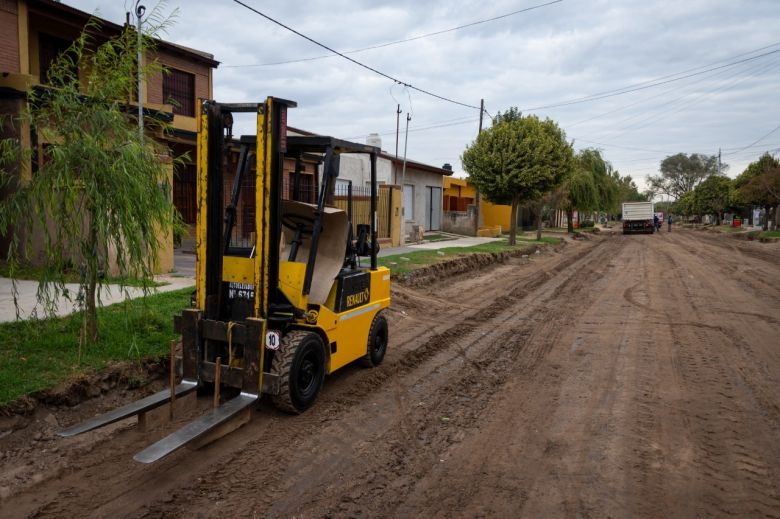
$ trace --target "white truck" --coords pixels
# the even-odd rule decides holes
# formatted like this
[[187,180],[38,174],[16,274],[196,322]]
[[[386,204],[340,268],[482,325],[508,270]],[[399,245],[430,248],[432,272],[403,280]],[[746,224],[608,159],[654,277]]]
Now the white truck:
[[622,208],[623,234],[638,233],[647,233],[651,234],[655,231],[654,216],[655,214],[653,202],[624,202]]

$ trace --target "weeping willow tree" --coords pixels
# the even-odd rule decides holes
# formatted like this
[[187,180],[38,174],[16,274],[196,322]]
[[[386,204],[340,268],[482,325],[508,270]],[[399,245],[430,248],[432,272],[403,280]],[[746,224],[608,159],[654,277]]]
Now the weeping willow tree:
[[591,170],[580,167],[575,167],[567,177],[559,189],[560,197],[559,207],[565,211],[567,216],[567,231],[573,234],[573,216],[574,210],[583,211],[591,211],[596,209],[598,205],[598,189]]
[[[41,268],[37,298],[47,315],[52,315],[62,298],[76,300],[83,314],[79,346],[96,341],[98,334],[97,309],[107,270],[112,264],[120,280],[130,278],[140,279],[147,293],[162,244],[160,238],[170,232],[173,212],[164,149],[152,139],[140,136],[134,110],[127,102],[136,97],[138,37],[131,27],[107,42],[97,44],[90,34],[96,34],[97,23],[89,23],[79,38],[55,60],[48,72],[48,85],[29,91],[27,106],[17,122],[30,128],[40,144],[38,150],[25,149],[19,140],[5,139],[0,145],[0,192],[9,193],[0,205],[0,234],[11,238],[6,259],[11,276],[26,264],[35,264]],[[65,273],[70,270],[80,272],[78,295],[67,291]],[[154,44],[153,37],[165,24],[153,24],[141,40],[143,53]],[[150,133],[165,131],[165,123],[146,117]],[[147,75],[162,72],[156,62],[142,66],[141,73]],[[24,171],[37,162],[37,169]],[[126,287],[121,283],[119,289],[126,293]]]

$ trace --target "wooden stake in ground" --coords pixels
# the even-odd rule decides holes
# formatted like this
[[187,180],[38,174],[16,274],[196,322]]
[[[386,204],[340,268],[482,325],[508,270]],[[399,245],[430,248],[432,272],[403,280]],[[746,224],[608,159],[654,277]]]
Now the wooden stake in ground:
[[171,339],[170,346],[169,378],[170,390],[170,407],[169,405],[170,413],[169,417],[172,422],[174,415],[174,407],[176,395],[175,394],[175,361],[176,341]]
[[220,398],[220,390],[221,368],[221,357],[217,357],[215,365],[214,390],[214,396],[213,407],[215,408],[219,406]]

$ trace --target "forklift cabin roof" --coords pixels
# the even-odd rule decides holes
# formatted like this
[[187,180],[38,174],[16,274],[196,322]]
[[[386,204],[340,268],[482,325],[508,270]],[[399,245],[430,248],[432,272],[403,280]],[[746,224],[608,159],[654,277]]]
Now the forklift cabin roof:
[[[377,147],[348,141],[329,136],[286,136],[287,153],[305,152],[308,153],[325,153],[328,148],[332,148],[334,153],[338,154],[345,153],[362,153],[369,154],[373,153],[378,156],[381,152],[381,149]],[[240,137],[240,142],[250,144],[256,143],[256,135],[245,135]]]

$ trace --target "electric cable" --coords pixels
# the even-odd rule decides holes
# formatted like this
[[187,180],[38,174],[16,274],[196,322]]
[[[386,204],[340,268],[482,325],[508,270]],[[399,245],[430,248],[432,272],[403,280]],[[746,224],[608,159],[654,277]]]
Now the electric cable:
[[643,90],[657,86],[674,82],[704,74],[713,71],[730,67],[774,54],[780,53],[780,49],[776,49],[765,53],[735,61],[722,65],[664,80],[650,83],[640,83],[636,85],[616,90],[610,93],[582,97],[563,102],[522,109],[519,111],[524,112],[536,111],[544,109],[554,108],[598,100],[625,94]]
[[[667,108],[657,111],[660,107],[653,107],[618,121],[610,132],[604,135],[605,138],[618,138],[629,132],[643,128],[664,117],[682,111],[716,93],[726,91],[747,80],[752,79],[776,68],[780,59],[776,59],[768,64],[762,63],[743,72],[748,74],[741,77],[735,77],[735,74],[721,80],[721,84],[713,90],[701,93],[690,99],[685,100],[695,93],[690,92],[664,103]],[[621,125],[652,111],[656,112],[647,117],[626,125]]]
[[[679,91],[676,86],[654,95],[622,106],[581,120],[566,126],[567,130],[579,125],[593,120],[602,118],[604,116],[619,112],[632,107],[646,103],[654,99],[665,96],[670,93]],[[691,83],[689,86],[697,84],[724,73],[724,71],[720,71],[710,76],[706,76]],[[647,112],[652,110],[652,108],[648,110],[644,110],[638,114],[622,119],[618,124],[629,120]],[[754,70],[765,67],[765,64],[759,64]],[[675,99],[673,102],[690,94],[685,95]],[[776,63],[778,61],[773,61],[772,65]]]
[[398,79],[350,57],[325,45],[269,16],[239,0],[232,0],[236,3],[291,32],[349,61],[378,75],[419,92],[446,102],[478,110],[480,110],[480,107],[459,101],[416,87],[409,83]]
[[[450,28],[399,40],[392,41],[352,50],[344,51],[343,54],[353,54],[400,44],[439,35],[474,26],[494,21],[562,2],[564,0],[555,0],[549,2],[514,11],[490,18],[481,20]],[[305,58],[256,64],[221,65],[222,67],[235,68],[271,66],[319,60],[334,57],[333,54]]]
[[761,137],[745,147],[741,148],[734,152],[723,154],[724,155],[734,155],[755,145],[764,139],[768,137],[778,130],[780,129],[780,125],[779,125]]

